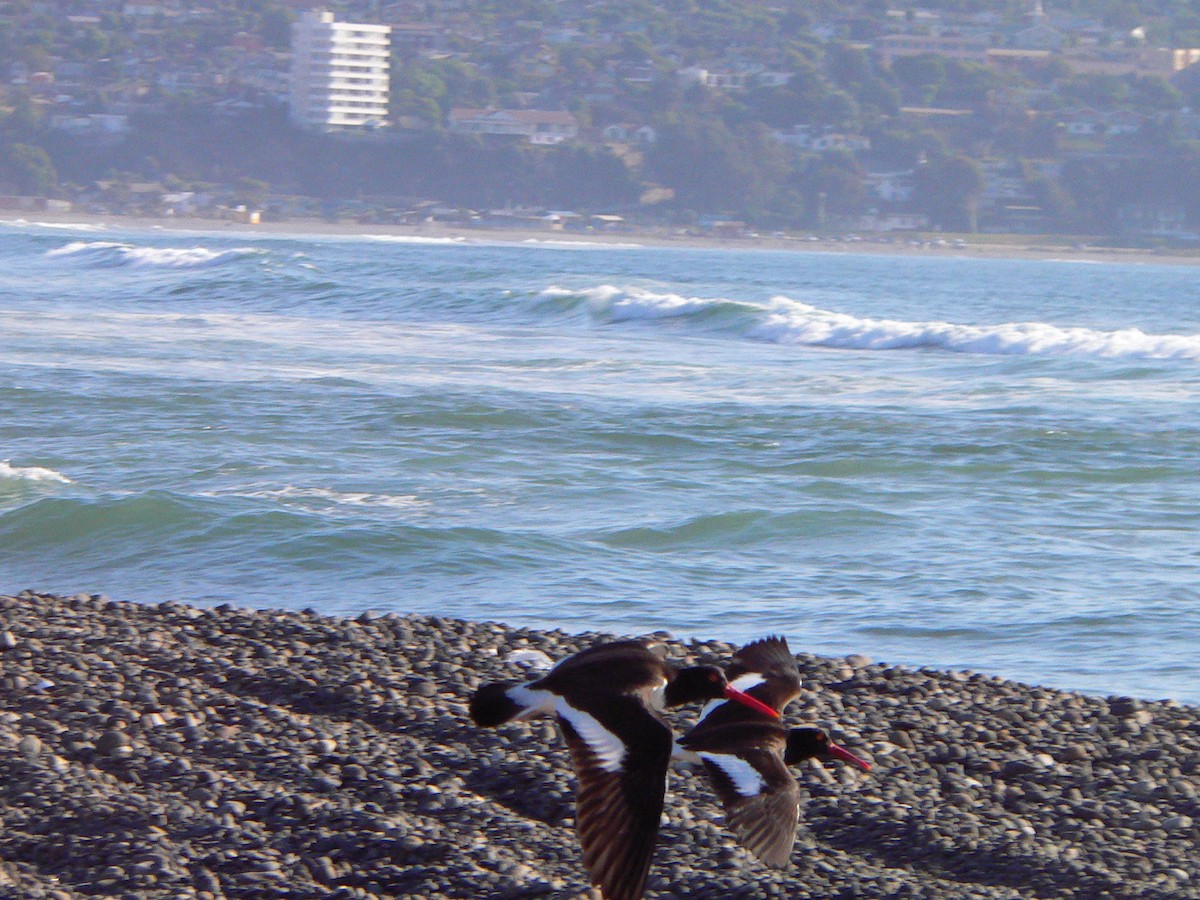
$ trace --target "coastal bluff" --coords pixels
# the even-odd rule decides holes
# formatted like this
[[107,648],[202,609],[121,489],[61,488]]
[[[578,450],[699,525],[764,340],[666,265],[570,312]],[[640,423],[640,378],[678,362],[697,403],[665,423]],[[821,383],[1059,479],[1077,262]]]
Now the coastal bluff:
[[[71,898],[570,898],[591,896],[573,830],[573,778],[562,741],[548,719],[482,731],[466,715],[466,698],[483,681],[524,679],[531,650],[558,659],[612,635],[560,633],[418,615],[325,616],[310,612],[114,602],[100,596],[0,595],[0,898]],[[646,896],[650,898],[1176,898],[1200,898],[1200,710],[1176,702],[1080,695],[977,674],[890,666],[859,657],[827,658],[800,653],[805,690],[784,716],[788,724],[815,723],[875,767],[868,776],[835,764],[810,763],[794,769],[804,797],[796,847],[788,870],[768,869],[743,850],[721,826],[721,809],[701,772],[675,769]],[[674,657],[691,662],[726,662],[736,647],[717,641],[671,642]],[[678,730],[696,719],[697,708],[672,715]],[[804,647],[804,635],[788,633],[793,649]]]

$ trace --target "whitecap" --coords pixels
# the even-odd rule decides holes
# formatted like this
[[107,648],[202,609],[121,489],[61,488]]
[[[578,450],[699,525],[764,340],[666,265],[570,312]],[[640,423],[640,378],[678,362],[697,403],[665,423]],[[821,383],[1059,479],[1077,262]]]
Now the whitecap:
[[527,246],[536,246],[551,249],[640,249],[645,246],[639,243],[615,241],[575,240],[567,238],[559,239],[525,238],[519,242]]
[[1037,322],[1012,322],[989,325],[969,325],[938,321],[913,321],[871,318],[825,310],[785,297],[774,297],[766,307],[761,323],[751,331],[749,337],[777,343],[792,343],[841,349],[885,350],[908,349],[933,349],[990,355],[1029,355],[1086,356],[1110,358],[1200,359],[1200,335],[1153,335],[1136,328],[1107,331]]
[[84,253],[96,253],[111,250],[119,250],[131,246],[120,242],[104,241],[75,241],[61,247],[47,251],[45,255],[48,257],[69,256]]
[[364,239],[380,242],[406,244],[431,244],[435,245],[456,244],[466,243],[466,238],[460,236],[438,237],[407,235],[367,234],[358,236]]
[[711,311],[723,307],[745,307],[745,305],[726,299],[711,299],[685,296],[672,293],[658,293],[642,289],[632,289],[612,302],[611,313],[614,321],[651,320],[690,316]]
[[251,247],[245,247],[217,250],[197,246],[188,248],[140,246],[123,242],[105,241],[75,241],[58,248],[47,251],[46,257],[75,257],[110,265],[126,265],[137,267],[191,268],[212,265],[265,252]]
[[203,247],[183,248],[167,248],[133,247],[125,253],[130,264],[136,266],[160,266],[183,268],[207,265],[256,253],[252,248],[238,248],[220,251],[211,250]]
[[540,294],[545,299],[578,298],[614,322],[696,319],[720,312],[729,316],[724,328],[729,336],[766,342],[850,350],[910,350],[931,349],[985,355],[1021,355],[1148,359],[1200,359],[1200,334],[1149,334],[1135,327],[1110,331],[1040,322],[1010,322],[987,325],[864,317],[820,308],[782,295],[761,303],[725,298],[693,297],[635,287],[624,288],[608,284],[584,288],[547,287]]
[[0,479],[8,479],[41,482],[52,482],[66,484],[70,484],[71,480],[55,470],[41,467],[14,467],[9,460],[0,460]]
[[602,285],[590,288],[565,288],[552,285],[540,292],[543,297],[556,298],[576,296],[602,301],[607,301],[619,296],[623,293],[623,289],[612,285]]
[[674,293],[662,293],[639,287],[623,288],[611,285],[601,285],[592,288],[568,289],[552,286],[542,291],[541,296],[547,298],[579,297],[615,322],[681,318],[712,312],[723,308],[733,311],[753,312],[761,307],[729,299],[689,297]]
[[0,225],[8,227],[16,227],[20,228],[33,227],[45,229],[77,231],[82,232],[99,232],[107,230],[108,226],[102,223],[49,222],[31,221],[23,219],[0,220]]

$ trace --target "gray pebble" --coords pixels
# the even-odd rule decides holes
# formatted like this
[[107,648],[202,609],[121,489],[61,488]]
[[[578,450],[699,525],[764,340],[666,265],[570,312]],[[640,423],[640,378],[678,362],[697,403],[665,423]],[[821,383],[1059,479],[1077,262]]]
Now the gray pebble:
[[[103,896],[163,900],[269,896],[385,898],[588,896],[574,829],[573,776],[554,720],[479,730],[466,720],[466,699],[481,682],[519,678],[504,656],[519,648],[555,659],[614,636],[565,634],[422,616],[360,616],[355,620],[298,612],[115,603],[88,595],[67,599],[27,591],[20,599],[0,597],[5,632],[21,636],[0,670],[0,821],[0,896]],[[1200,715],[1194,707],[1129,698],[1098,698],[1023,685],[976,673],[886,666],[859,654],[833,659],[801,654],[805,693],[786,711],[785,722],[818,724],[876,766],[864,777],[835,762],[794,767],[803,802],[792,865],[779,871],[761,865],[732,839],[703,770],[672,772],[646,900],[819,896],[861,900],[1016,900],[1022,898],[1181,900],[1200,897],[1195,818],[1200,772]],[[722,662],[736,649],[721,640],[675,642],[666,637],[674,657]],[[669,713],[677,733],[696,718],[696,707]],[[53,837],[21,834],[53,822]]]
[[17,744],[17,751],[23,756],[27,758],[32,758],[37,756],[42,752],[43,746],[42,741],[35,735],[30,734],[22,737]]

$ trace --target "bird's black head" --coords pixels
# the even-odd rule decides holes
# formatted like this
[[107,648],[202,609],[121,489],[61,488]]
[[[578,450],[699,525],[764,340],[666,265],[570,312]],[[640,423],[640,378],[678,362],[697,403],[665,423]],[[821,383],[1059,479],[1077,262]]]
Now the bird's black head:
[[784,762],[790,766],[811,758],[836,758],[866,771],[871,768],[870,764],[831,741],[827,733],[818,728],[806,727],[798,727],[790,730],[784,754]]
[[679,669],[664,691],[664,702],[667,707],[704,700],[727,699],[741,704],[771,719],[778,719],[779,713],[758,699],[730,686],[724,672],[715,666],[705,665]]
[[723,698],[726,692],[727,680],[722,670],[714,666],[705,665],[680,669],[667,686],[664,693],[665,704],[669,707],[692,702]]

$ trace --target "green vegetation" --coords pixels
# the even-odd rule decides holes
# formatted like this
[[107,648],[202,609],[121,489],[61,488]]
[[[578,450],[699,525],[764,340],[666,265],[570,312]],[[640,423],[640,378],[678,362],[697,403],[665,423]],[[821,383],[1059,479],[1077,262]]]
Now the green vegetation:
[[[292,9],[276,0],[221,0],[179,16],[166,4],[150,15],[126,15],[99,0],[72,0],[55,16],[44,4],[9,0],[0,11],[0,192],[81,198],[95,196],[100,182],[126,185],[103,200],[131,202],[129,185],[148,182],[175,189],[221,186],[229,200],[268,204],[281,195],[401,206],[423,200],[479,209],[501,205],[613,212],[648,221],[692,222],[716,218],[775,228],[853,228],[862,216],[919,215],[932,227],[963,232],[1018,229],[1097,234],[1115,233],[1134,220],[1170,221],[1179,232],[1200,224],[1200,115],[1200,65],[1174,74],[1149,60],[1156,47],[1200,47],[1200,14],[1191,0],[1046,0],[1051,16],[1072,16],[1059,26],[1062,48],[1019,55],[1033,0],[939,0],[896,8],[880,0],[621,0],[467,0],[406,6],[392,59],[392,128],[362,137],[302,133],[289,124],[263,73],[285,73]],[[467,137],[447,132],[450,111],[460,107],[568,109],[582,126],[578,141],[538,147],[514,137]],[[962,35],[1012,55],[970,58],[931,52],[886,58],[881,49],[888,36]],[[65,128],[54,118],[128,111],[130,130],[103,138]],[[641,143],[604,137],[609,125],[647,126],[657,140]],[[331,2],[339,19],[371,21],[375,3]],[[698,69],[729,76],[729,83],[703,84]]]

